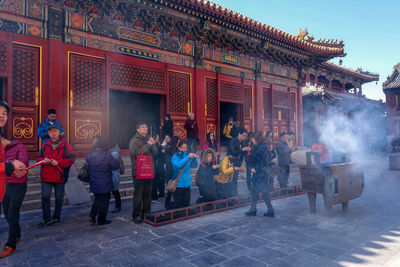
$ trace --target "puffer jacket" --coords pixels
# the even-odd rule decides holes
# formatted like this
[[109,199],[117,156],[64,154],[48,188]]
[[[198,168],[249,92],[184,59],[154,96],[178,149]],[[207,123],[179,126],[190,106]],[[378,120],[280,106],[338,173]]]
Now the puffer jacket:
[[140,135],[139,133],[136,133],[132,139],[130,140],[129,147],[132,165],[132,174],[133,178],[136,178],[136,159],[137,155],[141,155],[142,153],[142,148],[143,150],[143,155],[153,156],[153,169],[154,167],[154,158],[157,154],[158,153],[156,145],[150,145],[147,143],[150,138],[150,136],[149,135],[145,137]]
[[[74,162],[75,158],[71,145],[63,139],[61,139],[60,143],[53,151],[51,140],[43,144],[41,150],[38,155],[37,162],[41,161],[45,158],[54,159],[58,161],[58,165],[61,169],[65,170],[71,166]],[[41,181],[46,182],[63,183],[65,182],[64,175],[57,167],[50,164],[43,165],[41,171]]]
[[185,168],[183,172],[179,178],[177,185],[178,188],[186,188],[190,187],[192,183],[191,168],[196,168],[198,164],[198,162],[196,158],[189,158],[188,152],[184,152],[178,151],[173,156],[171,160],[173,168],[173,179],[176,179],[177,177],[181,172],[183,168]]
[[86,158],[86,160],[89,166],[90,180],[90,188],[91,192],[101,194],[110,192],[114,190],[114,186],[112,174],[112,170],[117,170],[119,167],[119,160],[115,158],[109,153],[99,149],[96,149],[90,153]]
[[[234,171],[234,165],[232,162],[232,158],[234,158],[230,155],[228,156],[226,156],[222,162],[220,164],[219,174],[216,176],[215,177],[216,182],[224,184],[229,183],[231,182],[233,177]],[[244,170],[243,166],[241,171],[245,171]]]
[[[14,160],[18,160],[25,164],[28,168],[29,164],[29,158],[27,150],[25,146],[18,140],[14,140],[9,144],[5,147],[5,152],[6,162],[13,162]],[[9,183],[26,183],[27,181],[28,175],[26,175],[20,178],[16,178],[16,177],[12,175],[13,176],[6,177],[6,182]]]

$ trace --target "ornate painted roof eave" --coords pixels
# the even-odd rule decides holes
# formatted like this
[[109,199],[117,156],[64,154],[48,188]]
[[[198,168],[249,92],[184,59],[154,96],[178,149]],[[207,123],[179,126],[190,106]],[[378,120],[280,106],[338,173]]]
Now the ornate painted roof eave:
[[387,77],[387,80],[382,84],[383,90],[387,91],[390,90],[396,89],[400,89],[400,63],[398,63],[398,64],[394,66],[393,71],[391,75]]
[[360,79],[365,82],[379,81],[379,74],[367,72],[366,71],[356,70],[339,65],[329,61],[321,63],[321,67],[322,66],[328,69],[335,70],[339,72],[346,73],[346,74],[355,78]]
[[[211,21],[234,29],[246,34],[251,35],[263,40],[273,40],[283,45],[287,45],[291,48],[296,48],[308,55],[319,57],[323,60],[328,60],[335,57],[345,56],[344,49],[343,50],[344,45],[342,41],[338,42],[333,40],[313,42],[311,38],[307,40],[295,35],[289,34],[266,24],[261,23],[231,10],[227,9],[206,0],[167,0],[171,3],[170,6],[185,12],[202,17],[204,15],[208,17]],[[157,2],[165,2],[167,1],[155,0]],[[189,10],[184,7],[192,9],[193,10]]]

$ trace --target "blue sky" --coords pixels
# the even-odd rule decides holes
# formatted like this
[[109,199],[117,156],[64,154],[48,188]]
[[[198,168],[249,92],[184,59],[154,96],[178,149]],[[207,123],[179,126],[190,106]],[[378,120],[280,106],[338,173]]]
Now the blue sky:
[[[380,80],[378,84],[374,82],[363,85],[363,94],[372,99],[385,99],[382,89],[382,84],[391,73],[394,65],[400,62],[400,1],[390,0],[372,1],[374,0],[337,0],[333,1],[313,0],[223,0],[211,0],[213,2],[261,22],[277,28],[291,34],[297,34],[299,28],[308,27],[309,34],[317,39],[340,39],[344,41],[347,56],[343,58],[343,66],[355,69],[359,68],[380,74]],[[338,64],[339,58],[332,60]]]

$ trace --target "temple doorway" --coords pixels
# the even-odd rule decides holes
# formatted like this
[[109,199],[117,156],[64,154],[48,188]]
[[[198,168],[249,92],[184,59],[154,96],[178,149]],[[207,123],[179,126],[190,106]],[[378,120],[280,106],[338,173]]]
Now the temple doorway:
[[110,90],[109,107],[109,127],[110,139],[113,143],[117,143],[121,149],[128,149],[130,139],[136,132],[136,123],[143,121],[147,123],[149,127],[149,132],[154,137],[159,134],[160,118],[160,105],[161,97],[160,95],[140,93],[116,90]]
[[229,118],[233,118],[234,122],[239,121],[241,125],[242,128],[242,124],[241,109],[242,105],[240,104],[233,103],[227,102],[220,102],[220,134],[221,146],[225,146],[229,145],[229,140],[231,139],[227,139],[223,133],[225,125],[229,120]]

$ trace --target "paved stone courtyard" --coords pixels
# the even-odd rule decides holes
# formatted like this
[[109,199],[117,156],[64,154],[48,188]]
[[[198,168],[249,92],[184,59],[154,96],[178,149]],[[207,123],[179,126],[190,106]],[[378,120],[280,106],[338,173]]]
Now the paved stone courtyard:
[[[117,215],[109,214],[112,224],[105,226],[90,226],[88,220],[89,205],[66,207],[63,212],[61,225],[39,230],[35,228],[41,217],[41,213],[36,211],[22,214],[22,241],[18,246],[16,253],[5,259],[0,260],[0,266],[194,266],[366,266],[400,266],[400,172],[387,171],[387,159],[371,159],[365,162],[365,188],[362,197],[350,202],[350,211],[346,215],[342,213],[340,205],[334,206],[333,217],[328,217],[324,210],[321,195],[317,200],[318,210],[316,215],[309,214],[307,195],[273,200],[276,214],[276,218],[266,218],[262,216],[266,209],[264,205],[258,204],[258,217],[244,217],[246,207],[209,215],[155,228],[146,224],[136,225],[130,221],[132,200],[123,200],[123,211]],[[0,239],[3,246],[7,236],[7,225],[2,217],[0,224]]]

